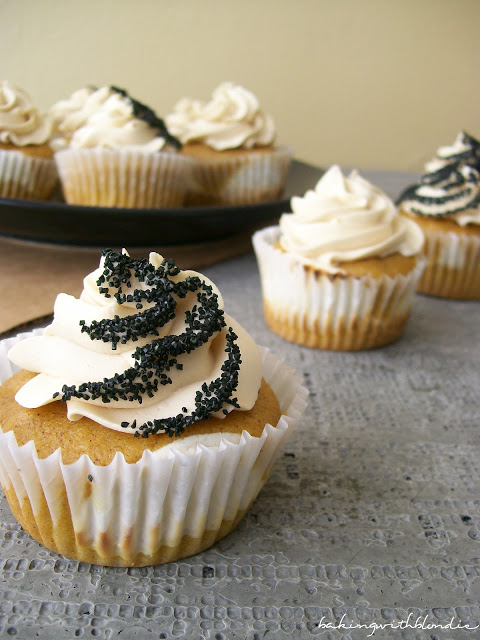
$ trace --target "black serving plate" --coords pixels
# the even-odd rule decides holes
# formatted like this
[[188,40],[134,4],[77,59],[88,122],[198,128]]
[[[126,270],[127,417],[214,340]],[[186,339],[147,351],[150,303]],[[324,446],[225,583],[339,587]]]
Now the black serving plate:
[[284,197],[280,200],[264,203],[238,206],[190,207],[159,209],[132,209],[69,205],[63,202],[45,202],[14,199],[0,199],[0,234],[13,238],[37,242],[91,247],[120,246],[184,245],[223,240],[277,220],[282,213],[290,211],[289,199],[294,194],[300,195],[313,186],[322,174],[322,170],[294,159],[289,171]]

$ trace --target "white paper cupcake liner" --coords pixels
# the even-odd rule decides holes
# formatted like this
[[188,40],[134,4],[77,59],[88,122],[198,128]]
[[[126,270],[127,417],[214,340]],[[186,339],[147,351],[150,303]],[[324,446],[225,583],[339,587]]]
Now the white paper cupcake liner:
[[60,178],[65,199],[70,204],[133,208],[159,208],[178,207],[184,204],[187,189],[190,183],[193,161],[189,158],[173,152],[146,153],[129,150],[96,149],[67,149],[57,152],[54,157]]
[[30,156],[19,151],[0,149],[0,198],[10,198],[47,200],[53,192],[58,180],[58,175],[53,159]]
[[480,299],[480,237],[474,235],[464,234],[434,232],[424,229],[425,239],[424,254],[426,258],[426,267],[419,281],[417,290],[421,293],[441,297],[457,299]]
[[368,276],[356,277],[333,277],[306,266],[294,256],[274,247],[280,236],[279,226],[272,226],[257,232],[253,235],[253,244],[257,258],[261,280],[266,322],[274,332],[291,341],[317,348],[337,350],[357,350],[373,348],[387,344],[398,338],[402,331],[409,315],[417,283],[424,265],[422,259],[409,274],[390,277],[385,275],[378,278]]
[[285,186],[289,166],[293,156],[293,150],[286,147],[280,147],[269,151],[246,151],[234,156],[224,156],[218,151],[218,158],[201,158],[196,160],[193,170],[193,183],[188,195],[188,203],[193,204],[215,204],[238,205],[269,201],[278,199],[281,195]]
[[[261,348],[263,375],[279,400],[282,415],[277,425],[266,425],[260,438],[243,431],[241,436],[230,434],[214,434],[186,438],[154,452],[146,451],[138,462],[130,465],[119,452],[108,466],[97,466],[84,454],[74,464],[63,465],[59,449],[44,459],[39,459],[33,441],[19,447],[12,432],[0,433],[0,479],[12,509],[22,525],[49,548],[78,559],[100,564],[126,566],[156,564],[196,553],[209,546],[232,530],[251,505],[267,478],[283,443],[297,424],[306,406],[307,391],[291,369],[267,349]],[[16,371],[7,358],[7,352],[15,342],[33,334],[28,333],[0,342],[0,381]],[[25,527],[29,517],[33,524]]]

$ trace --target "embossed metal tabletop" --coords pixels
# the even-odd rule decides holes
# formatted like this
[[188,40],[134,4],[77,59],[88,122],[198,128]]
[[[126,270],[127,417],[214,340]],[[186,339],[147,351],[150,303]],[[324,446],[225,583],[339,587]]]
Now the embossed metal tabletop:
[[[267,330],[263,318],[259,277],[253,253],[203,270],[222,290],[226,310],[246,327],[257,341],[280,355],[302,375],[310,392],[309,405],[302,422],[283,451],[256,502],[234,532],[203,553],[174,563],[146,568],[105,568],[71,561],[46,550],[19,527],[2,495],[0,502],[0,638],[51,639],[94,638],[102,639],[269,640],[297,639],[360,640],[368,637],[409,640],[480,639],[480,339],[480,303],[448,301],[417,295],[405,333],[400,341],[376,351],[350,353],[318,351],[288,343]],[[405,175],[364,172],[394,197],[405,184]]]

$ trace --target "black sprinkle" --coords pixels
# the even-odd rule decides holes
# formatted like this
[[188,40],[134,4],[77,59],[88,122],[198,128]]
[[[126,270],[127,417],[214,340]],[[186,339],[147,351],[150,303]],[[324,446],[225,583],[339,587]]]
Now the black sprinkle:
[[118,93],[129,100],[132,106],[133,112],[135,117],[147,123],[151,127],[159,132],[161,136],[165,138],[172,146],[178,149],[182,149],[182,143],[168,131],[168,130],[163,119],[159,118],[153,110],[147,106],[131,97],[126,90],[119,88],[115,86],[111,86],[110,89]]
[[[443,165],[436,171],[428,172],[421,176],[419,182],[406,188],[397,199],[396,203],[406,210],[418,215],[439,218],[447,216],[480,206],[480,141],[462,131],[461,138],[461,143],[468,148],[460,153],[455,153],[448,157],[440,159]],[[437,187],[442,194],[435,197],[421,195],[420,191],[423,186]]]
[[[173,383],[169,373],[172,368],[183,369],[177,361],[178,356],[190,353],[205,343],[226,326],[223,310],[218,307],[218,299],[212,288],[197,276],[177,282],[173,279],[181,272],[172,261],[164,260],[157,269],[147,260],[136,260],[127,255],[105,249],[103,273],[96,282],[101,294],[114,297],[119,305],[127,302],[141,304],[142,311],[126,317],[92,321],[90,325],[80,320],[81,331],[87,333],[91,339],[110,343],[112,350],[116,350],[118,343],[124,344],[148,336],[159,336],[159,329],[175,317],[177,302],[191,292],[196,294],[197,304],[185,312],[185,330],[183,334],[159,337],[133,351],[134,366],[105,380],[62,387],[62,400],[67,401],[74,397],[108,403],[124,400],[141,403],[144,396],[152,397],[159,387]],[[136,437],[143,437],[162,432],[172,437],[180,434],[189,426],[207,418],[219,411],[227,412],[223,405],[239,406],[234,394],[237,387],[241,356],[236,335],[230,326],[226,331],[225,359],[221,367],[222,375],[208,384],[204,383],[195,395],[195,409],[189,414],[185,406],[179,415],[142,424],[122,422],[121,428],[133,430]],[[148,285],[148,289],[131,289],[132,276]],[[143,309],[144,302],[150,306]]]
[[202,577],[205,578],[210,578],[214,577],[215,573],[214,568],[209,566],[204,566],[202,572]]

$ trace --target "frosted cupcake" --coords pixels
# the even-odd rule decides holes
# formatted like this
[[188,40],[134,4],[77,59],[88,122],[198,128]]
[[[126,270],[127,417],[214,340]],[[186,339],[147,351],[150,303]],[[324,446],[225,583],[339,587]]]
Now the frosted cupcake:
[[397,202],[402,214],[416,222],[425,233],[425,244],[426,268],[419,282],[418,292],[441,297],[467,300],[480,299],[480,142],[462,131],[452,146],[442,147],[437,151],[437,156],[425,166],[425,172],[417,183],[407,188],[399,197]]
[[6,81],[1,81],[0,86],[0,197],[43,200],[48,199],[54,190],[58,179],[55,165],[52,158],[53,153],[49,145],[52,128],[52,124],[49,117],[39,112],[28,93]]
[[213,283],[196,272],[182,271],[153,252],[148,260],[134,260],[126,254],[105,251],[98,269],[86,277],[80,299],[62,293],[57,297],[53,323],[44,330],[0,342],[0,377],[5,380],[0,388],[0,479],[11,509],[24,529],[48,548],[78,560],[105,565],[138,566],[172,561],[202,551],[231,531],[246,512],[267,478],[281,446],[304,411],[306,392],[290,368],[267,350],[258,348],[247,332],[225,312],[221,295]]
[[289,340],[306,346],[335,350],[358,350],[379,347],[395,340],[400,336],[409,317],[414,293],[423,265],[418,257],[423,244],[423,233],[415,223],[400,216],[390,198],[355,172],[344,178],[339,166],[333,166],[323,176],[313,190],[307,191],[304,197],[293,197],[291,201],[292,213],[282,215],[278,226],[269,227],[256,233],[253,240],[261,277],[266,322],[275,333]]
[[163,208],[182,206],[190,180],[192,161],[178,152],[182,144],[169,133],[161,119],[149,108],[129,96],[125,91],[112,87],[104,87],[95,91],[77,92],[65,103],[52,107],[56,127],[55,148],[60,149],[54,154],[66,201],[71,204],[134,208]]
[[224,82],[214,90],[211,100],[207,102],[183,98],[175,106],[172,113],[166,116],[167,128],[184,143],[183,153],[195,159],[197,163],[195,169],[195,184],[188,198],[188,203],[197,205],[210,204],[237,205],[275,200],[282,196],[293,151],[286,147],[275,147],[276,130],[273,117],[262,109],[256,96],[242,86],[229,82]]

